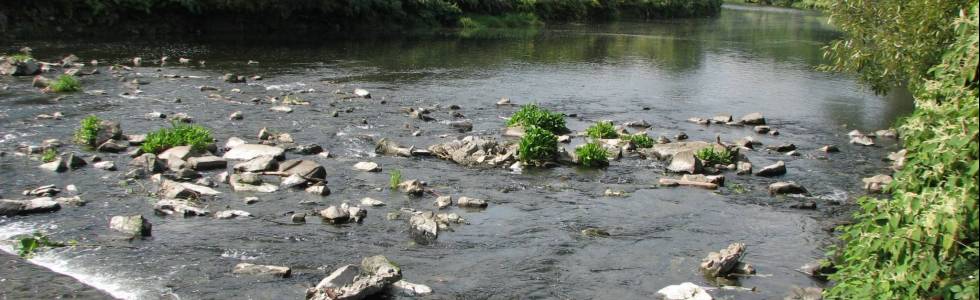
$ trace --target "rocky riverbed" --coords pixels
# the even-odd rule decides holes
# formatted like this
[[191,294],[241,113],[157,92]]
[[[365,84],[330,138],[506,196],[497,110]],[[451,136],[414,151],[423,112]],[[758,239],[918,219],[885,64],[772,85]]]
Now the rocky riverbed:
[[[854,199],[885,184],[886,177],[861,179],[889,171],[888,153],[898,150],[898,140],[885,131],[895,114],[885,102],[846,79],[812,72],[805,52],[762,69],[754,66],[772,54],[745,46],[719,46],[713,42],[733,38],[705,33],[731,19],[767,14],[788,23],[810,18],[785,12],[727,10],[720,23],[687,24],[705,32],[678,48],[707,47],[695,63],[677,59],[645,60],[630,55],[606,54],[604,63],[574,58],[545,58],[523,46],[534,44],[599,45],[636,54],[649,53],[639,47],[612,46],[602,41],[608,32],[631,33],[677,29],[678,23],[602,29],[569,28],[541,33],[533,38],[474,40],[431,38],[416,46],[407,41],[340,41],[330,46],[273,46],[187,42],[176,46],[155,44],[25,42],[14,47],[31,46],[37,60],[51,63],[46,78],[77,68],[85,91],[65,94],[45,93],[32,85],[32,77],[0,76],[0,173],[0,195],[10,216],[0,217],[3,240],[40,231],[59,241],[75,240],[82,246],[47,249],[31,261],[122,298],[321,298],[329,294],[320,281],[350,264],[363,271],[378,269],[366,259],[381,254],[399,268],[399,276],[363,276],[340,284],[382,285],[397,297],[407,297],[402,280],[432,298],[648,298],[666,286],[689,282],[708,288],[710,295],[746,299],[783,297],[794,287],[818,287],[822,284],[797,270],[822,255],[833,226],[845,221]],[[638,150],[612,140],[606,143],[622,156],[605,168],[587,169],[564,163],[551,168],[515,167],[509,154],[516,139],[505,135],[504,121],[522,104],[533,103],[567,115],[570,150],[586,141],[577,134],[596,121],[609,120],[631,132],[645,132],[665,143]],[[169,126],[175,121],[209,127],[216,142],[210,153],[173,151],[150,157],[127,153],[137,148],[140,135]],[[752,264],[756,273],[721,281],[701,276],[702,257],[736,242],[749,249],[737,257]],[[90,114],[118,124],[122,134],[100,152],[71,143],[79,121]],[[729,166],[706,165],[683,154],[692,147],[727,147],[740,152],[740,161]],[[451,46],[463,51],[443,59],[411,59],[402,55]],[[41,154],[48,147],[63,155],[61,172],[39,168]],[[766,88],[746,88],[761,76],[784,79],[765,83]],[[501,55],[500,61],[462,59],[490,54]],[[391,188],[390,175],[399,171],[402,185]],[[77,56],[76,65],[60,62],[70,53]],[[810,24],[818,37],[824,28]]]

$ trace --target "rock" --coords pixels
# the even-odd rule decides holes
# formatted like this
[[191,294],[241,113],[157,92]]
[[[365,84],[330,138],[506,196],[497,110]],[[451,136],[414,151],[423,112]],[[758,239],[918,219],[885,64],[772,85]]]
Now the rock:
[[228,73],[223,75],[222,80],[229,83],[245,83],[246,81],[246,77],[244,76]]
[[687,151],[678,153],[671,156],[670,164],[668,165],[667,170],[678,173],[683,173],[696,174],[702,172],[702,165],[701,160],[694,156],[694,152]]
[[258,172],[274,170],[278,170],[278,163],[273,156],[259,156],[244,162],[236,164],[233,169],[240,172]]
[[335,270],[329,275],[321,280],[314,288],[318,290],[329,288],[340,288],[353,282],[356,276],[360,274],[360,267],[353,265],[345,265]]
[[713,175],[691,174],[684,174],[681,180],[684,181],[696,182],[709,183],[715,184],[719,186],[724,186],[725,179],[725,175]]
[[623,124],[623,125],[627,127],[642,128],[649,128],[653,126],[645,120],[638,120],[636,121],[630,121]]
[[510,99],[508,98],[500,98],[496,103],[496,105],[501,106],[507,106],[512,105],[512,103]]
[[414,297],[428,295],[433,292],[432,288],[428,286],[420,284],[411,283],[404,280],[399,280],[391,285],[391,289],[396,295],[408,297]]
[[711,300],[713,299],[707,291],[701,287],[689,282],[685,282],[678,285],[671,285],[658,290],[656,294],[659,299],[668,300]]
[[354,96],[362,98],[369,99],[371,98],[371,96],[370,92],[364,89],[358,88],[357,88],[353,90],[353,92]]
[[54,199],[57,202],[61,205],[64,206],[68,205],[73,206],[85,206],[88,202],[80,198],[80,196],[74,196],[72,197],[61,197]]
[[370,206],[375,207],[384,206],[387,205],[383,202],[379,200],[368,197],[365,197],[360,200],[361,205]]
[[421,196],[424,192],[424,184],[417,180],[409,180],[399,183],[397,186],[399,190],[408,194],[416,196]]
[[145,153],[135,158],[127,164],[132,168],[141,169],[149,173],[156,173],[161,172],[165,169],[163,165],[155,154],[149,153]]
[[49,197],[41,197],[37,198],[28,200],[2,200],[5,201],[19,201],[20,203],[19,209],[15,214],[29,214],[44,213],[56,211],[60,210],[61,206],[58,202]]
[[874,140],[870,137],[866,136],[856,136],[851,138],[850,143],[853,144],[864,146],[874,146],[875,144]]
[[127,142],[132,146],[136,146],[140,145],[145,142],[146,138],[146,134],[133,134],[129,135],[125,135],[124,137]]
[[187,160],[189,167],[195,170],[200,170],[223,169],[227,167],[227,161],[222,158],[215,156],[203,156],[201,157],[192,157]]
[[346,208],[350,217],[350,221],[357,223],[361,223],[367,215],[367,210],[363,209],[358,206],[350,206],[346,203],[341,204],[341,208]]
[[320,211],[320,216],[330,223],[337,224],[346,223],[350,220],[350,215],[349,210],[345,209],[335,206],[332,206]]
[[39,165],[39,168],[49,171],[54,172],[58,172],[58,173],[67,171],[68,169],[64,162],[60,158],[53,161]]
[[168,149],[156,156],[160,159],[169,161],[172,160],[181,160],[185,161],[197,153],[193,150],[191,146],[177,146]]
[[303,155],[308,155],[319,154],[324,152],[324,149],[320,146],[316,144],[311,144],[309,145],[302,145],[295,147],[297,148],[292,149],[292,152]]
[[611,189],[606,189],[603,194],[604,196],[609,197],[625,197],[629,195],[624,191],[615,191]]
[[40,74],[42,72],[40,63],[31,58],[23,61],[14,61],[10,58],[8,58],[4,61],[0,62],[0,74],[15,76],[32,76]]
[[815,279],[822,281],[828,281],[828,276],[836,272],[836,268],[827,260],[822,259],[815,261],[802,265],[799,271]]
[[640,149],[641,153],[648,157],[656,158],[662,160],[668,160],[672,158],[672,156],[678,153],[685,152],[695,153],[702,149],[710,147],[714,148],[717,151],[721,151],[725,149],[725,147],[717,144],[700,141],[692,141],[690,142],[678,142],[672,143],[656,144],[651,148]]
[[659,185],[672,187],[673,186],[690,186],[703,188],[710,189],[718,189],[718,184],[708,182],[692,181],[681,179],[680,180],[667,178],[662,178],[658,181]]
[[73,152],[69,152],[61,155],[60,159],[65,165],[68,169],[73,170],[80,168],[88,164],[87,162],[80,157],[80,156]]
[[457,201],[457,205],[460,207],[477,208],[485,208],[489,205],[485,200],[466,197],[464,196],[459,198]]
[[516,137],[523,137],[525,132],[524,128],[520,126],[510,126],[505,128],[503,133],[502,134],[503,136]]
[[206,216],[210,214],[209,210],[197,206],[188,200],[174,199],[165,199],[157,201],[154,205],[154,211],[159,214],[166,215],[175,215],[184,217],[201,216]]
[[397,156],[408,157],[412,156],[412,151],[414,147],[407,148],[403,147],[392,141],[382,138],[377,144],[375,150],[376,153],[386,155],[393,155]]
[[236,111],[229,115],[229,120],[242,120],[243,118],[243,113],[240,111]]
[[120,126],[118,122],[111,121],[107,120],[102,120],[99,124],[99,128],[95,142],[94,146],[100,145],[104,143],[109,140],[122,140],[122,131]]
[[354,170],[362,171],[367,172],[380,172],[382,168],[379,168],[378,164],[373,162],[357,162],[353,167]]
[[240,210],[225,210],[215,213],[215,218],[220,219],[231,219],[241,217],[251,217],[252,215],[248,212]]
[[892,182],[893,178],[888,175],[879,174],[874,176],[861,179],[864,184],[864,189],[870,193],[880,193]]
[[232,272],[233,274],[248,275],[270,275],[284,278],[291,276],[291,270],[289,267],[268,265],[258,265],[247,263],[238,263],[234,268]]
[[41,186],[34,189],[25,191],[24,195],[30,196],[41,197],[45,197],[54,196],[62,191],[54,186],[56,185],[44,185],[46,186]]
[[442,209],[448,207],[452,205],[452,197],[450,196],[440,196],[434,201],[434,205],[439,209]]
[[803,201],[798,203],[790,205],[790,208],[808,210],[813,210],[817,209],[817,205],[816,202],[812,201]]
[[226,142],[224,146],[224,150],[228,150],[237,146],[242,145],[247,143],[247,142],[237,137],[230,137]]
[[571,138],[573,138],[569,135],[560,135],[557,140],[558,140],[559,143],[566,143],[566,144],[571,142]]
[[769,184],[769,195],[790,194],[808,194],[808,191],[802,186],[794,182],[775,182],[777,183]]
[[450,128],[451,128],[461,133],[469,132],[473,130],[473,125],[471,121],[466,120],[462,120],[460,121],[453,121],[447,122]]
[[606,231],[602,229],[598,228],[586,228],[581,231],[581,235],[588,237],[607,237],[611,235]]
[[322,183],[318,183],[307,187],[305,191],[308,193],[321,196],[328,196],[331,192],[331,191],[326,185]]
[[258,175],[253,173],[243,173],[241,174],[232,174],[229,179],[229,183],[235,192],[248,192],[271,193],[277,191],[278,187],[274,185],[262,182]]
[[180,170],[183,169],[187,168],[187,164],[186,161],[180,159],[172,158],[168,160],[166,160],[166,161],[168,169],[175,172]]
[[111,229],[136,237],[142,237],[151,236],[152,224],[141,215],[135,215],[131,216],[114,216],[110,219],[109,226]]
[[411,234],[418,239],[425,241],[426,240],[433,240],[438,237],[439,229],[439,225],[435,218],[435,214],[429,211],[425,212],[413,214],[409,221]]
[[784,175],[787,172],[784,161],[779,161],[774,164],[764,167],[755,173],[756,176],[769,177]]
[[[363,299],[379,293],[387,289],[395,282],[401,279],[401,271],[396,265],[383,256],[366,257],[362,262],[360,268],[361,274],[354,277],[353,281],[338,288],[332,288],[326,287],[321,289],[317,288],[311,289],[307,294],[307,299],[314,300],[355,299]],[[347,278],[339,278],[334,281],[345,281]]]
[[166,114],[156,111],[152,111],[154,112],[151,112],[144,114],[144,118],[147,119],[151,120],[158,119],[164,119],[168,116]]
[[52,80],[46,77],[40,75],[36,75],[32,80],[32,87],[40,89],[44,89],[51,85]]
[[831,153],[838,152],[840,151],[838,147],[835,145],[826,145],[818,149],[819,151],[827,153]]
[[168,180],[163,180],[157,194],[164,198],[168,198],[172,199],[176,198],[185,199],[198,199],[204,196],[214,196],[220,194],[220,192],[205,186],[202,186],[189,183],[184,183]]
[[740,161],[736,163],[736,174],[739,175],[744,175],[751,174],[752,172],[753,165],[751,164],[752,163]]
[[324,168],[314,161],[308,160],[294,160],[286,160],[279,164],[278,171],[285,174],[291,175],[295,174],[309,180],[325,180],[326,172]]
[[766,124],[766,120],[762,114],[763,113],[756,112],[752,113],[751,113],[744,116],[740,119],[743,124],[748,125],[764,125]]
[[195,182],[195,184],[202,186],[211,187],[216,187],[217,185],[212,178],[206,177],[202,177]]
[[686,140],[688,139],[688,135],[686,133],[682,132],[679,133],[675,135],[675,139],[678,141]]
[[294,223],[305,223],[306,214],[304,213],[293,213],[290,219]]
[[823,299],[822,296],[823,289],[816,287],[808,287],[804,288],[798,287],[793,287],[789,294],[783,300],[819,300]]
[[270,111],[287,113],[291,113],[293,110],[290,106],[284,105],[279,105],[277,106],[273,106],[269,108]]
[[472,166],[481,164],[498,165],[510,164],[511,162],[516,161],[516,149],[513,151],[507,147],[498,144],[495,139],[489,137],[467,136],[462,139],[450,141],[445,143],[433,145],[428,148],[432,154],[440,158],[450,160],[462,165]]
[[721,124],[725,124],[733,121],[733,119],[732,115],[728,114],[720,114],[711,118],[711,121],[715,123]]
[[742,262],[738,262],[734,268],[732,269],[732,273],[746,275],[751,275],[756,273],[754,266],[748,263]]
[[723,277],[729,274],[739,262],[745,251],[745,245],[742,243],[731,243],[728,247],[717,252],[712,252],[702,260],[700,267],[705,274],[710,277]]
[[694,117],[687,119],[687,121],[693,123],[703,125],[708,125],[710,124],[710,120],[702,118],[697,117]]
[[259,202],[261,200],[257,197],[251,196],[247,197],[246,197],[243,199],[245,204],[248,205],[254,204]]
[[785,155],[790,156],[801,156],[801,153],[798,151],[794,150],[792,151],[786,152]]
[[295,188],[301,188],[307,186],[308,180],[301,176],[297,174],[293,174],[288,176],[281,181],[279,186],[284,189]]
[[885,129],[883,130],[879,130],[875,131],[875,136],[879,137],[896,138],[898,135],[896,130],[894,129]]
[[756,133],[763,134],[770,132],[771,128],[769,126],[761,125],[757,125],[759,126],[755,126],[753,129]]
[[895,152],[890,153],[887,157],[887,159],[893,162],[891,168],[896,171],[901,170],[905,163],[906,159],[907,150],[903,149],[902,150]]
[[262,156],[270,156],[278,160],[284,158],[284,149],[277,147],[258,144],[243,144],[233,147],[223,155],[223,158],[230,160],[250,160]]
[[797,149],[797,147],[793,144],[779,144],[781,145],[768,146],[765,148],[772,151],[781,152],[787,152],[792,151]]

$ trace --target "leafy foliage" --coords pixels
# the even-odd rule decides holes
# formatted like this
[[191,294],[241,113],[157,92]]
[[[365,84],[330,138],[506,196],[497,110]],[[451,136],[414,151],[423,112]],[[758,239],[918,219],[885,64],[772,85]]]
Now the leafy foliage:
[[699,150],[695,153],[695,157],[706,163],[708,165],[712,165],[720,164],[727,165],[733,163],[735,160],[736,153],[727,149],[722,150],[718,151],[713,147],[707,147]]
[[639,134],[627,135],[623,135],[619,138],[628,141],[638,148],[650,148],[654,146],[654,141],[651,137],[644,133],[637,133]]
[[30,258],[39,250],[43,248],[64,247],[64,243],[52,241],[48,238],[48,236],[40,232],[35,232],[33,235],[20,238],[16,245],[17,247],[18,255],[25,258]]
[[101,119],[94,115],[90,115],[80,121],[80,127],[75,131],[74,138],[75,142],[79,144],[94,147],[100,130],[100,125]]
[[[940,21],[929,19],[941,15],[948,15],[949,6],[959,2],[910,1],[900,4],[889,1],[880,7],[882,13],[908,6],[915,8],[896,16],[902,19],[920,17],[924,19],[906,25],[922,31],[912,32],[910,37],[936,42],[936,38],[956,34],[956,41],[928,51],[944,53],[942,62],[931,68],[929,73],[917,73],[909,76],[914,82],[917,110],[898,127],[908,154],[905,163],[888,189],[892,198],[883,200],[867,197],[858,200],[862,208],[855,215],[856,223],[842,228],[843,247],[835,249],[838,272],[829,277],[838,283],[828,290],[825,296],[832,299],[978,299],[978,272],[980,229],[978,213],[978,96],[978,14],[978,2],[973,0],[951,27],[934,24]],[[902,72],[921,72],[922,65],[929,63],[937,53],[924,53],[927,49],[917,49],[910,52],[916,60]],[[878,32],[893,25],[881,23],[855,38],[873,41],[891,36],[864,35]],[[937,25],[939,33],[923,28],[924,24]],[[874,69],[881,74],[891,69]],[[937,10],[925,13],[917,10]]]
[[16,54],[6,55],[5,58],[11,61],[16,62],[25,62],[34,59],[29,54],[20,53]]
[[49,87],[51,91],[60,93],[63,92],[75,92],[81,90],[81,84],[78,79],[71,75],[60,75],[57,79],[50,84]]
[[400,184],[402,180],[401,171],[399,170],[392,170],[390,174],[389,182],[389,186],[392,190],[397,189],[398,185]]
[[149,133],[140,148],[147,153],[159,153],[170,148],[178,146],[189,146],[196,151],[204,150],[209,145],[214,142],[210,134],[210,130],[199,125],[192,125],[173,122],[171,128],[163,128],[157,131]]
[[599,121],[591,126],[586,130],[587,136],[596,139],[609,139],[616,138],[619,136],[615,129],[614,125],[609,121]]
[[43,151],[43,152],[41,156],[41,161],[46,163],[54,161],[57,157],[57,151],[52,148],[48,148]]
[[579,164],[586,167],[603,167],[608,165],[608,153],[603,146],[596,141],[591,142],[583,145],[575,150]]
[[525,127],[525,134],[521,139],[518,146],[518,157],[522,162],[531,163],[536,163],[553,160],[558,153],[557,136],[551,132],[540,127],[531,125],[533,126]]
[[828,0],[737,0],[727,0],[730,2],[755,3],[754,4],[778,6],[805,9],[828,9],[832,1]]
[[514,113],[508,121],[506,126],[523,126],[527,130],[531,127],[537,127],[556,134],[568,131],[567,130],[564,117],[561,113],[554,113],[539,107],[535,104],[525,104],[518,111]]

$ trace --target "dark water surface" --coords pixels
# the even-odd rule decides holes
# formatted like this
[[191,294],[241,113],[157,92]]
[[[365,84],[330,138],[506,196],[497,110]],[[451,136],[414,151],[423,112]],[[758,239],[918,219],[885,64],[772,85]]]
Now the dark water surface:
[[[42,230],[56,239],[100,246],[45,251],[30,261],[125,299],[296,299],[332,269],[380,253],[399,263],[407,280],[433,286],[433,299],[509,299],[513,298],[648,299],[661,287],[686,281],[712,286],[697,270],[700,258],[733,242],[745,242],[749,250],[744,260],[755,265],[760,275],[741,279],[738,283],[755,291],[715,290],[714,296],[735,299],[781,299],[791,287],[820,285],[794,269],[821,256],[832,239],[823,227],[861,194],[860,178],[884,171],[882,156],[898,148],[894,141],[879,140],[880,147],[848,146],[846,131],[883,129],[913,108],[907,94],[875,95],[847,76],[817,72],[823,44],[837,36],[824,17],[798,11],[731,6],[717,19],[549,27],[535,31],[331,39],[313,36],[285,41],[268,36],[258,41],[244,39],[102,42],[17,41],[1,50],[9,52],[29,44],[39,59],[52,62],[69,53],[102,62],[102,74],[81,78],[86,90],[105,90],[107,95],[70,94],[62,98],[30,88],[30,78],[0,77],[0,128],[0,147],[9,154],[0,158],[0,197],[21,200],[20,191],[45,184],[76,185],[87,206],[65,208],[56,213],[0,219],[0,238]],[[38,144],[49,137],[68,141],[79,120],[89,114],[120,121],[126,134],[144,133],[167,125],[169,121],[143,119],[151,111],[188,114],[212,130],[220,144],[233,135],[252,141],[262,126],[289,133],[301,144],[316,143],[329,150],[334,157],[304,156],[325,165],[332,194],[323,198],[295,190],[258,195],[260,203],[244,205],[246,195],[221,184],[219,199],[207,203],[213,212],[227,208],[249,211],[259,218],[228,220],[162,217],[153,215],[150,180],[119,184],[129,159],[121,155],[101,154],[123,170],[109,173],[89,167],[57,175],[37,170],[38,161],[10,153],[19,144]],[[730,140],[753,135],[765,144],[796,143],[803,155],[797,158],[759,150],[746,153],[757,168],[784,159],[789,174],[775,179],[727,174],[727,187],[716,192],[686,188],[655,188],[665,169],[659,162],[629,156],[600,171],[568,167],[512,173],[509,169],[468,168],[433,158],[374,157],[374,140],[384,137],[419,148],[461,136],[444,123],[410,120],[400,108],[441,105],[432,115],[440,121],[453,120],[446,107],[455,103],[474,125],[473,135],[499,135],[503,119],[517,109],[493,105],[502,96],[521,104],[530,102],[578,117],[568,119],[570,129],[580,131],[597,120],[651,122],[650,136],[686,133],[694,140]],[[425,179],[439,194],[482,198],[491,202],[488,210],[470,211],[452,208],[470,223],[441,234],[436,243],[421,245],[409,238],[407,220],[386,220],[385,214],[403,207],[431,210],[434,197],[412,198],[387,190],[388,171],[398,169],[405,179]],[[370,209],[364,224],[326,225],[312,217],[302,226],[279,225],[262,219],[288,222],[288,212],[317,210],[346,201],[356,203],[364,196],[386,201],[387,207]],[[686,118],[727,113],[738,115],[760,110],[781,136],[756,135],[750,127],[702,126],[686,122]],[[119,240],[106,228],[111,215],[145,214],[153,224],[153,238],[132,242]],[[313,89],[299,96],[313,103],[288,114],[269,111],[270,103],[251,104],[248,99]],[[3,276],[0,289],[9,298],[53,298],[67,292],[58,285],[46,290],[7,288],[27,284],[23,276]],[[286,279],[232,275],[233,265],[243,262],[292,266],[293,276]],[[778,180],[800,182],[814,194],[810,198],[768,197],[765,186]],[[145,65],[114,79],[105,66],[124,62],[141,55]],[[266,77],[246,84],[223,83],[219,76],[229,72]],[[353,163],[367,160],[380,163],[385,173],[352,172]],[[335,90],[348,91],[356,87],[372,90],[373,99],[346,99]],[[232,101],[210,100],[200,85],[219,86]],[[120,96],[134,77],[148,83],[136,97]],[[583,238],[581,229],[599,227],[613,234],[605,238]],[[204,67],[176,65],[177,56],[207,61]],[[816,211],[790,209],[791,204],[809,200],[819,203]],[[815,150],[826,144],[840,145],[842,152],[827,156]],[[159,69],[147,62],[167,54],[174,62]],[[64,120],[35,120],[34,115],[62,111]],[[602,197],[607,188],[629,191],[628,197]],[[167,79],[162,74],[211,76],[206,79]],[[11,272],[35,272],[31,278],[60,278],[56,274],[18,269]],[[228,121],[228,114],[242,110],[245,120]],[[77,298],[99,297],[78,291]],[[63,151],[84,151],[70,144]]]

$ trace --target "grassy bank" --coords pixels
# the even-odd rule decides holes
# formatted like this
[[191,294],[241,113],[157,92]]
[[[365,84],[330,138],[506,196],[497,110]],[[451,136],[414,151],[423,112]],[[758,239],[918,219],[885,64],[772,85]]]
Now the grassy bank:
[[843,228],[842,245],[834,254],[838,272],[830,277],[836,283],[824,295],[831,299],[978,299],[979,228],[978,223],[978,90],[978,1],[906,1],[902,0],[872,1],[850,0],[837,2],[829,8],[835,22],[848,36],[827,49],[833,62],[831,69],[856,72],[877,90],[884,90],[887,86],[907,81],[914,91],[917,107],[914,113],[902,121],[899,130],[908,154],[904,166],[895,175],[895,181],[887,188],[891,199],[863,198],[854,224]]
[[533,26],[545,22],[586,22],[622,19],[648,19],[715,16],[720,12],[722,0],[695,0],[683,1],[661,0],[302,0],[286,1],[264,0],[183,0],[179,1],[167,0],[39,0],[35,1],[0,1],[0,32],[35,31],[46,29],[61,32],[79,31],[87,27],[114,25],[122,25],[111,29],[139,33],[175,31],[252,31],[301,30],[310,31],[383,30],[438,27],[497,27]]
[[825,9],[829,8],[830,4],[833,0],[725,0],[726,3],[743,4],[753,4],[769,6],[773,6],[793,8],[804,9]]

